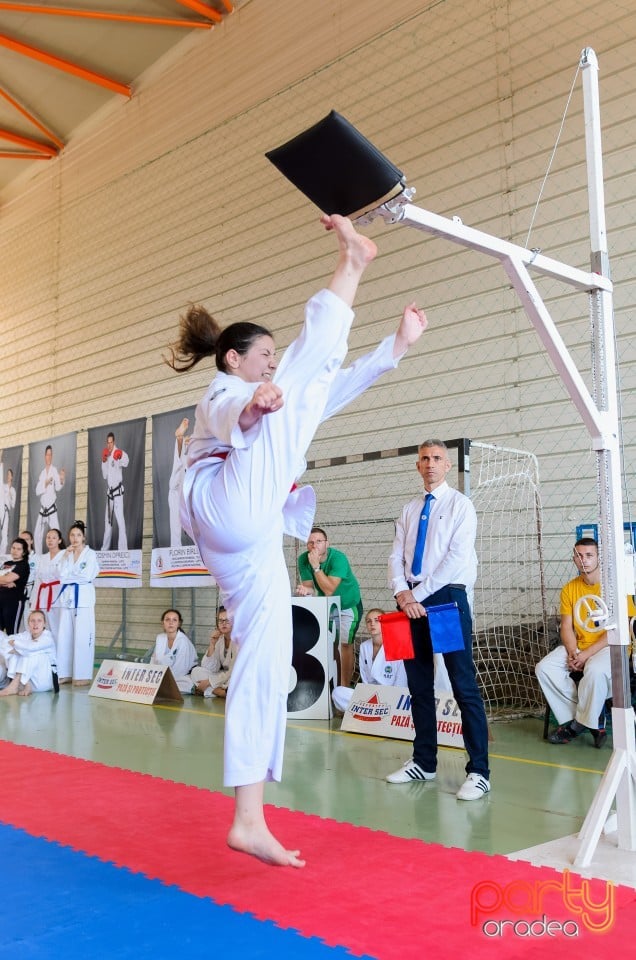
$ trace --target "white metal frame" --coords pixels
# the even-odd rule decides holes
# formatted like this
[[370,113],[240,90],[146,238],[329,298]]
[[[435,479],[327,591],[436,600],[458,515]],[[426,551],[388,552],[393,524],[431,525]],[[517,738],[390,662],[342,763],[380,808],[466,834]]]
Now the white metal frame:
[[[629,686],[628,652],[629,630],[625,598],[626,588],[618,408],[615,368],[613,301],[606,236],[598,84],[598,63],[594,51],[587,47],[580,54],[583,82],[591,251],[591,272],[586,272],[464,225],[459,218],[449,219],[412,205],[413,190],[407,187],[399,197],[365,214],[357,222],[363,224],[380,217],[387,223],[401,223],[499,259],[583,421],[597,455],[601,538],[601,591],[609,609],[608,637],[612,664],[613,720],[613,753],[579,835],[580,844],[574,863],[580,867],[589,866],[615,797],[619,848],[636,851],[636,744]],[[592,326],[592,360],[595,376],[594,399],[590,394],[530,275],[530,271],[562,281],[589,295]]]

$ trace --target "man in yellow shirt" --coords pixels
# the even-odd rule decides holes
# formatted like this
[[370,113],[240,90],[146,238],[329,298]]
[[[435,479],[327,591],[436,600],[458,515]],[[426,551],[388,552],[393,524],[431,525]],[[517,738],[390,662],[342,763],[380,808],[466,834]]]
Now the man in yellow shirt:
[[[612,696],[610,654],[606,632],[590,632],[574,621],[574,607],[582,596],[601,596],[598,544],[593,538],[580,538],[574,545],[573,560],[580,574],[562,588],[560,606],[561,625],[560,630],[562,645],[553,650],[536,665],[535,672],[545,697],[559,725],[548,738],[550,743],[563,745],[588,730],[592,733],[594,746],[600,749],[608,737],[602,723],[598,725],[606,700]],[[630,617],[635,611],[630,597],[628,604]]]

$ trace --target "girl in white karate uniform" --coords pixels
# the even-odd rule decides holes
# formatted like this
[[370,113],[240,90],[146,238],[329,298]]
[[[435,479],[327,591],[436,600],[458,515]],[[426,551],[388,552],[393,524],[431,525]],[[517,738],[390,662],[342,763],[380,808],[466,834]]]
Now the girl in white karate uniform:
[[298,850],[288,850],[268,831],[263,812],[264,781],[281,778],[292,639],[290,584],[281,542],[284,531],[306,541],[313,521],[316,499],[310,487],[289,491],[304,468],[304,456],[320,423],[360,394],[381,373],[394,367],[407,348],[421,335],[427,320],[414,303],[406,307],[397,334],[384,340],[374,353],[338,373],[347,351],[347,338],[353,315],[351,308],[359,280],[377,251],[372,241],[358,234],[349,220],[336,215],[321,217],[325,228],[336,232],[339,245],[338,263],[328,287],[309,300],[301,335],[289,346],[276,370],[275,345],[268,330],[253,323],[236,323],[223,330],[202,307],[192,307],[181,321],[179,337],[173,348],[171,367],[186,371],[206,356],[214,356],[219,371],[197,408],[195,428],[188,448],[188,464],[183,491],[183,525],[197,543],[205,564],[215,578],[234,621],[233,637],[240,646],[226,700],[225,747],[225,784],[235,787],[236,805],[227,844],[270,863],[303,866]]
[[8,676],[12,679],[9,685],[1,692],[0,696],[20,695],[27,696],[34,692],[48,691],[53,689],[53,672],[55,668],[56,656],[55,642],[51,633],[46,627],[46,619],[41,610],[33,610],[28,617],[28,628],[24,631],[7,638],[8,652],[5,656]]
[[[392,661],[386,661],[382,639],[381,625],[379,618],[385,611],[378,608],[373,608],[366,614],[365,623],[369,638],[360,643],[359,658],[360,683],[364,684],[390,686],[408,687],[405,667],[402,660]],[[333,691],[332,698],[335,707],[342,712],[346,712],[351,700],[354,690],[349,686],[336,686]]]
[[59,567],[61,586],[53,606],[60,611],[60,618],[57,639],[58,672],[60,684],[72,682],[76,686],[90,685],[93,677],[95,638],[95,592],[94,581],[100,573],[96,553],[86,544],[85,527],[83,521],[76,521],[68,532],[69,545],[64,552]]
[[191,669],[198,664],[198,657],[195,647],[187,636],[181,629],[183,619],[181,614],[178,610],[170,608],[164,612],[161,619],[165,631],[157,635],[154,648],[150,659],[151,663],[169,666],[181,693],[191,693],[193,682],[190,676]]
[[44,611],[47,616],[49,628],[55,640],[57,639],[61,614],[61,610],[53,605],[61,586],[59,569],[66,545],[60,530],[56,528],[52,528],[47,531],[46,538],[46,545],[48,552],[40,556],[38,561],[37,576],[34,593],[35,600],[33,609]]
[[231,675],[238,651],[238,645],[232,638],[232,620],[227,610],[222,605],[218,612],[215,630],[211,633],[208,648],[201,661],[201,665],[194,668],[191,674],[193,684],[192,693],[207,698],[217,697],[226,698]]

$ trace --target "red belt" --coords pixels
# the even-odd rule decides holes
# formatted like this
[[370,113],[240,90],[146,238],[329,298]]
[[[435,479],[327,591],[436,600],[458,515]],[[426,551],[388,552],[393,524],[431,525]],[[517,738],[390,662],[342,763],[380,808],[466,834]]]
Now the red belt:
[[[60,580],[44,583],[44,582],[39,585],[36,601],[36,609],[43,609],[48,612],[50,611],[53,601],[53,588],[60,585]],[[48,589],[48,594],[46,606],[42,608],[40,601],[41,592],[46,589]]]

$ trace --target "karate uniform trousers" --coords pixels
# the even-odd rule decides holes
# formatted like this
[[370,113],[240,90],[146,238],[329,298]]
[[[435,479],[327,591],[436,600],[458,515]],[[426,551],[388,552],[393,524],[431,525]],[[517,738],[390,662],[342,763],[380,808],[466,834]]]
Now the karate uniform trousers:
[[[302,333],[285,352],[273,380],[283,391],[284,405],[278,412],[263,416],[253,442],[247,447],[233,449],[226,460],[200,460],[187,470],[184,485],[185,518],[191,528],[203,560],[219,586],[226,606],[233,616],[233,639],[239,643],[240,653],[236,660],[226,702],[225,743],[225,786],[236,786],[281,779],[292,646],[291,588],[283,550],[283,532],[291,532],[303,540],[308,536],[315,508],[315,496],[308,507],[307,497],[295,528],[285,527],[283,513],[291,488],[303,466],[303,459],[321,421],[344,406],[383,372],[396,366],[393,360],[369,369],[362,364],[357,368],[368,376],[354,375],[328,404],[330,391],[347,351],[347,338],[354,312],[332,292],[323,290],[308,302]],[[394,338],[386,338],[385,355]]]

